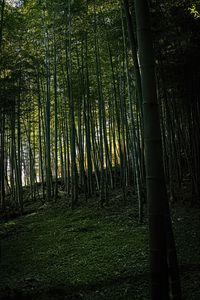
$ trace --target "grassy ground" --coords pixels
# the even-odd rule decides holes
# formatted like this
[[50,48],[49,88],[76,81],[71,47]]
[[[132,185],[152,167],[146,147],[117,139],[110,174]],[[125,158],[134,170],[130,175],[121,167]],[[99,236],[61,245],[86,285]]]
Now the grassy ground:
[[[137,213],[130,205],[118,208],[114,206],[101,210],[92,205],[85,206],[72,211],[65,207],[62,201],[56,204],[44,205],[33,212],[26,215],[6,222],[2,222],[0,227],[1,241],[0,297],[0,299],[31,299],[35,300],[84,299],[149,299],[148,276],[148,229],[146,224],[139,226],[136,219]],[[196,300],[200,299],[200,291],[199,287],[200,277],[200,242],[199,238],[200,228],[200,213],[198,209],[184,208],[177,208],[173,213],[173,219],[176,236],[181,271],[184,299]]]

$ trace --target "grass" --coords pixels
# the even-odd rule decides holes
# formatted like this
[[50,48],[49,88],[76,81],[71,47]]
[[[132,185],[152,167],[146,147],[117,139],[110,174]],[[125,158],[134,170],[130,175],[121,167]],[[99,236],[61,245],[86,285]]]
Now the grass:
[[179,260],[181,277],[183,294],[184,299],[195,300],[200,299],[200,289],[199,285],[200,279],[200,209],[189,206],[179,207],[173,210],[173,222],[177,247],[177,252]]
[[[2,222],[0,227],[1,243],[0,299],[31,299],[35,300],[72,299],[149,299],[148,274],[148,230],[146,224],[139,226],[136,219],[136,212],[130,205],[125,207],[115,207],[99,210],[94,206],[85,206],[72,211],[59,203],[41,207],[34,212],[10,221]],[[185,299],[195,300],[200,299],[200,293],[198,285],[200,279],[199,272],[200,251],[199,238],[199,210],[175,209],[173,216],[174,224],[178,247],[178,252],[181,268]]]

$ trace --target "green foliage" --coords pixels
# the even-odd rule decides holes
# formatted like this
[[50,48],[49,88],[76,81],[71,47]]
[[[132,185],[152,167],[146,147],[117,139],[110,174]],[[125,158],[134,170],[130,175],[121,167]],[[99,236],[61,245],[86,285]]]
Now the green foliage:
[[189,12],[193,15],[195,19],[199,19],[200,18],[200,14],[196,4],[192,4],[192,6],[188,8]]

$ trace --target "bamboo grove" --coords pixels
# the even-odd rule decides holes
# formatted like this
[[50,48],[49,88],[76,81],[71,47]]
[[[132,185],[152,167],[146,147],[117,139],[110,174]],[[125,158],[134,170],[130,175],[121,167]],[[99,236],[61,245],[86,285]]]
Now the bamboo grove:
[[[144,157],[141,97],[138,87],[139,72],[135,63],[137,56],[136,51],[131,46],[133,57],[129,48],[132,44],[130,29],[134,22],[127,14],[127,5],[116,1],[103,2],[99,1],[85,1],[67,3],[60,1],[29,1],[20,7],[13,7],[2,0],[1,5],[1,203],[2,209],[13,204],[23,210],[22,185],[29,185],[32,197],[37,193],[37,182],[42,183],[44,195],[48,200],[54,196],[55,200],[58,192],[58,184],[62,185],[63,190],[70,194],[72,207],[78,200],[79,191],[84,191],[85,198],[89,197],[98,189],[101,205],[108,200],[108,191],[119,183],[122,188],[123,202],[126,197],[126,189],[129,184],[135,184],[140,210],[144,196]],[[170,55],[175,62],[180,42],[161,37],[162,31],[158,29],[157,37],[158,43],[164,46],[156,48],[159,61],[159,96],[162,118],[162,131],[164,151],[165,173],[169,186],[171,197],[175,197],[174,190],[178,184],[180,191],[184,180],[191,180],[191,188],[197,197],[199,193],[198,184],[199,175],[198,159],[198,102],[194,102],[191,107],[186,103],[180,106],[178,99],[182,96],[169,76],[178,77],[169,62]],[[16,202],[5,203],[5,191],[11,193]],[[195,52],[195,49],[187,49],[188,44],[184,41],[183,51]],[[159,10],[161,15],[164,8],[160,5]],[[183,119],[187,128],[183,131]],[[195,85],[192,81],[189,85]]]
[[[134,7],[127,7],[127,2],[113,1],[80,1],[50,1],[29,1],[10,6],[8,1],[1,1],[1,177],[1,210],[14,206],[23,212],[23,186],[30,186],[31,198],[37,197],[39,183],[43,192],[42,199],[56,199],[58,194],[58,186],[71,197],[71,206],[77,205],[79,193],[84,193],[86,199],[98,191],[100,206],[109,202],[108,192],[117,185],[121,186],[122,197],[125,202],[128,185],[134,185],[138,203],[138,215],[142,219],[142,210],[145,194],[144,148],[143,141],[143,121],[141,104],[140,77],[137,64],[137,44],[134,40]],[[156,37],[158,45],[163,43],[163,47],[157,47],[158,71],[160,73],[158,86],[164,154],[165,172],[171,198],[175,198],[175,188],[183,189],[184,181],[190,181],[191,188],[195,196],[199,195],[198,181],[199,177],[198,135],[197,130],[199,110],[198,101],[191,104],[177,102],[181,95],[169,76],[176,78],[177,74],[173,74],[168,59],[176,60],[177,51],[175,42],[159,36],[163,32],[158,30]],[[8,193],[12,195],[8,202],[4,196]],[[188,14],[193,22],[197,21],[192,14]],[[162,14],[163,5],[158,7]],[[183,47],[188,48],[186,42]]]
[[[57,201],[62,193],[68,205],[73,208],[93,197],[100,208],[109,205],[109,192],[116,188],[120,188],[121,200],[124,205],[129,188],[134,186],[133,204],[137,206],[138,221],[142,223],[146,198],[148,203],[150,236],[150,258],[152,274],[151,300],[169,299],[169,286],[174,299],[181,299],[181,294],[176,253],[168,202],[168,198],[172,201],[190,201],[196,204],[199,200],[200,159],[199,116],[199,89],[198,85],[200,71],[198,65],[200,40],[197,34],[200,28],[199,2],[190,1],[147,1],[143,0],[127,1],[110,0],[105,2],[101,0],[70,1],[58,0],[8,1],[2,0],[0,19],[0,164],[0,209],[2,213],[17,211],[23,215],[27,194],[32,201],[39,199],[43,202]],[[151,27],[149,21],[149,11],[151,20]],[[152,33],[154,46],[151,40]]]
[[[123,8],[117,3],[103,4],[86,2],[79,7],[74,4],[57,1],[45,3],[33,2],[22,9],[17,9],[5,6],[4,12],[5,26],[7,17],[14,18],[15,26],[9,33],[6,27],[2,31],[11,35],[8,45],[2,45],[2,55],[6,56],[9,51],[10,58],[3,63],[1,81],[3,97],[3,104],[1,112],[1,144],[2,154],[1,159],[5,162],[1,172],[1,201],[2,209],[13,204],[17,206],[23,211],[22,186],[29,185],[32,198],[36,197],[37,189],[37,183],[41,183],[44,195],[43,199],[57,198],[59,183],[65,193],[71,196],[71,205],[74,206],[78,201],[78,193],[83,191],[86,199],[99,190],[99,202],[101,206],[108,202],[108,192],[118,184],[122,187],[123,201],[126,197],[126,187],[133,181],[137,182],[137,193],[141,203],[141,190],[144,179],[142,147],[141,112],[137,113],[139,104],[135,96],[136,92],[132,71],[133,67],[128,50]],[[5,190],[14,196],[10,203],[5,203]],[[20,29],[21,33],[20,39],[13,31]],[[113,33],[116,37],[113,44]]]

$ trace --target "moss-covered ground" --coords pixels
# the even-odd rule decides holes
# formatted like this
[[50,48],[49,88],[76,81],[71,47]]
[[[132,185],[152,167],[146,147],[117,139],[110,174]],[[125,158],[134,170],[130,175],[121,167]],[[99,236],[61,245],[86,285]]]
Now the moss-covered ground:
[[[84,299],[139,299],[149,299],[148,250],[148,227],[145,221],[143,225],[138,225],[136,208],[129,204],[123,207],[116,205],[101,209],[90,203],[72,211],[63,204],[65,203],[61,200],[54,204],[39,206],[24,216],[1,222],[0,228],[1,244],[0,289],[0,299],[31,299],[35,300]],[[196,300],[200,299],[200,240],[199,236],[200,230],[200,213],[199,209],[187,207],[178,208],[172,210],[181,274],[184,299]]]

